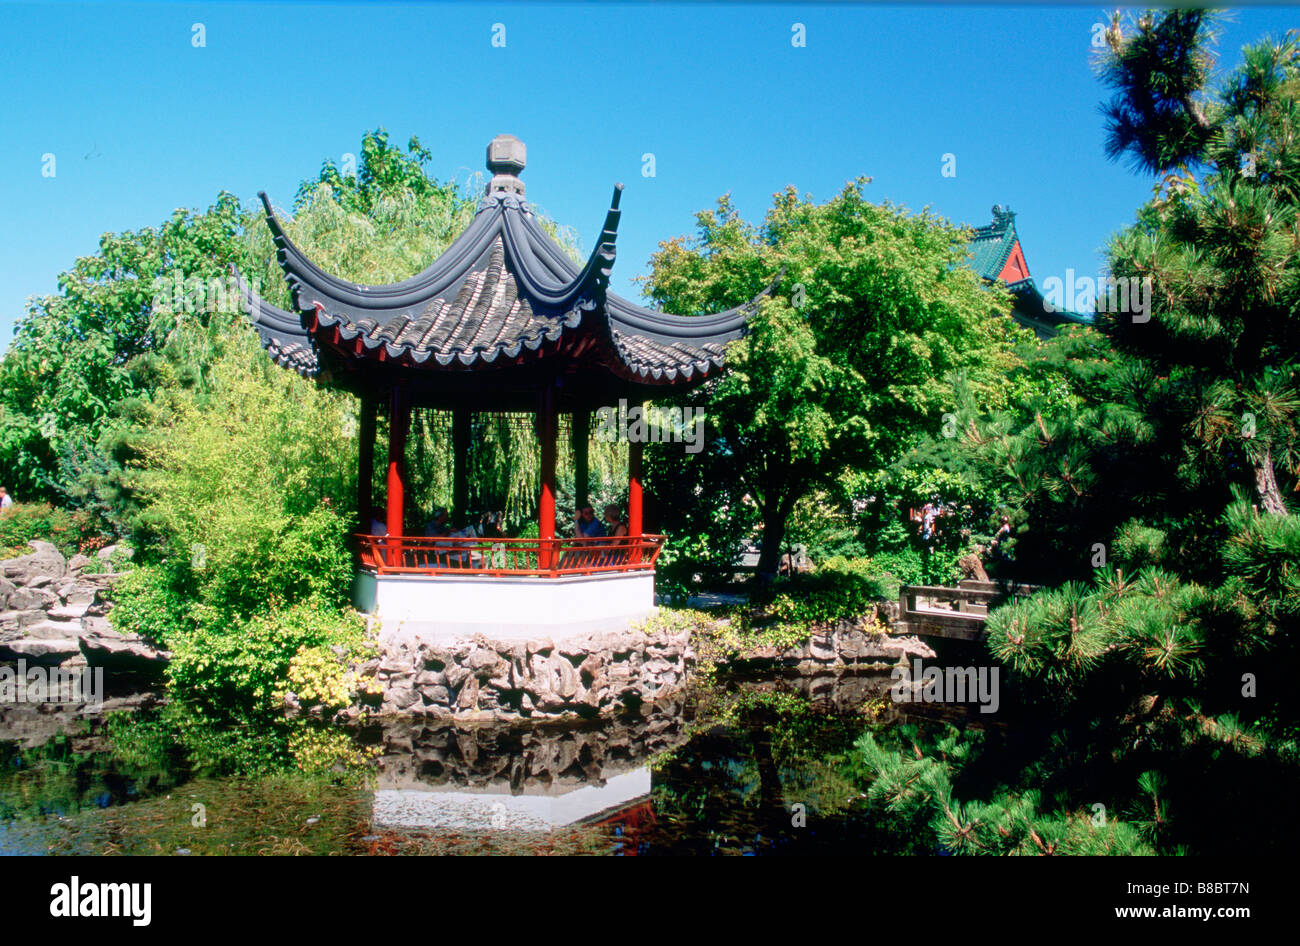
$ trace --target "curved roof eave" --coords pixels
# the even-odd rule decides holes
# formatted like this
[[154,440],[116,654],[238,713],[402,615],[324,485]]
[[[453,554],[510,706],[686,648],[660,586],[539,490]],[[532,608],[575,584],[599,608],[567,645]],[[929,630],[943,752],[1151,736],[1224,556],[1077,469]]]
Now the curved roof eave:
[[236,268],[232,266],[241,305],[260,337],[263,347],[271,358],[283,367],[291,368],[306,378],[317,374],[320,366],[313,340],[303,326],[299,316],[268,303],[250,287]]
[[593,350],[576,338],[574,352],[592,351],[612,374],[651,385],[696,380],[722,367],[724,345],[743,334],[747,318],[775,283],[741,306],[699,317],[661,313],[608,292],[614,262],[623,185],[617,184],[599,237],[583,265],[569,258],[523,199],[523,186],[515,175],[523,168],[523,145],[500,135],[489,148],[489,168],[495,175],[470,224],[426,269],[402,281],[384,285],[365,285],[332,276],[311,260],[290,238],[265,193],[259,193],[297,316],[250,296],[245,305],[262,335],[315,354],[316,331],[327,328],[352,345],[355,356],[439,367],[470,367],[543,353],[554,345],[563,348],[561,336],[580,327],[596,342]]
[[[562,310],[571,307],[578,296],[607,282],[613,259],[612,247],[619,217],[618,204],[621,186],[616,191],[601,238],[582,270],[578,270],[558,249],[535,221],[523,201],[512,195],[496,195],[483,199],[471,225],[425,270],[400,282],[381,285],[365,285],[338,278],[324,271],[294,244],[276,215],[265,192],[259,192],[277,250],[277,259],[295,293],[295,302],[302,311],[311,311],[317,302],[332,303],[343,308],[388,310],[420,307],[452,289],[476,268],[495,238],[501,237],[519,264],[515,274],[531,295],[544,305]],[[555,267],[552,248],[566,264],[563,268]],[[533,262],[541,256],[547,257],[540,266]]]

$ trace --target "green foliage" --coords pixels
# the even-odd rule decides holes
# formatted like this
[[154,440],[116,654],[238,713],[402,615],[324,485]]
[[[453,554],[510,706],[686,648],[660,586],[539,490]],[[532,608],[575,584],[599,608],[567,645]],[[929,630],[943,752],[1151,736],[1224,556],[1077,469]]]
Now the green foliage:
[[331,649],[319,645],[301,647],[291,659],[287,671],[287,693],[292,693],[305,705],[337,710],[347,707],[355,696],[359,683],[354,673],[346,669],[338,654]]
[[30,553],[27,543],[33,539],[50,541],[67,554],[71,554],[77,550],[80,537],[71,516],[64,510],[55,508],[47,503],[24,503],[12,505],[5,513],[0,514],[0,558]]
[[[255,615],[238,624],[201,624],[190,633],[172,643],[173,656],[167,671],[171,683],[200,707],[242,711],[253,717],[275,708],[289,678],[290,664],[305,651],[334,646],[359,648],[363,641],[363,625],[359,618],[346,616],[308,602],[278,611]],[[300,667],[300,679],[306,668]]]
[[[1070,850],[1218,852],[1294,835],[1299,707],[1290,682],[1299,668],[1300,530],[1285,498],[1296,489],[1300,444],[1296,354],[1300,349],[1300,259],[1295,238],[1300,156],[1292,144],[1300,110],[1300,36],[1253,45],[1216,94],[1207,91],[1213,18],[1199,10],[1144,13],[1127,32],[1115,18],[1100,67],[1117,96],[1107,107],[1109,153],[1166,176],[1132,225],[1112,239],[1108,253],[1113,276],[1150,280],[1150,313],[1098,311],[1098,333],[1076,330],[1026,360],[1039,381],[1064,381],[1065,399],[1046,397],[987,416],[963,414],[960,445],[1013,518],[1014,575],[1057,585],[990,613],[988,645],[1021,707],[1014,739],[949,735],[941,741],[862,747],[871,796],[899,816],[898,827],[950,850],[1047,852],[1053,835]],[[1124,818],[1108,841],[1077,818],[1079,810],[1101,800]],[[1228,805],[1246,815],[1227,828],[1215,814]],[[1072,349],[1082,356],[1074,366],[1059,357]]]
[[[997,812],[1001,807],[1024,804],[1029,792],[1045,792],[1063,812],[1104,798],[1111,813],[1129,812],[1138,823],[1141,842],[1164,852],[1232,849],[1215,831],[1205,798],[1247,794],[1246,783],[1275,801],[1259,810],[1258,818],[1287,819],[1281,800],[1300,783],[1296,765],[1296,697],[1289,683],[1300,666],[1300,616],[1295,581],[1300,568],[1300,528],[1293,517],[1263,515],[1241,500],[1223,514],[1221,583],[1208,587],[1151,564],[1134,573],[1100,569],[1091,583],[1069,582],[995,609],[988,618],[988,646],[1020,708],[1012,726],[1017,738],[988,742],[953,735],[951,744],[920,747],[931,754],[919,759],[912,749],[864,747],[865,777],[879,779],[873,795],[910,814],[909,831],[928,823],[940,845],[953,842],[941,824],[972,824],[978,848],[999,842],[983,838],[981,824],[1017,833]],[[1067,817],[1041,806],[1016,817],[1048,839],[1054,829],[1085,844],[1101,843],[1086,832],[1076,837]],[[1130,561],[1161,556],[1167,536],[1136,521],[1125,528]],[[959,756],[985,776],[960,792],[947,759]],[[1244,836],[1265,831],[1254,815],[1253,827],[1237,826]],[[988,799],[988,803],[957,803],[952,795]]]
[[[179,392],[192,392],[201,399],[211,388],[210,372],[229,352],[249,349],[251,332],[232,292],[231,267],[237,267],[273,304],[288,305],[287,293],[259,207],[244,207],[233,195],[222,193],[206,211],[177,210],[162,226],[103,236],[96,254],[82,258],[60,278],[60,293],[33,301],[0,365],[0,469],[8,470],[6,486],[25,499],[43,499],[87,514],[86,532],[105,531],[124,534],[138,526],[139,500],[133,469],[158,422],[157,411]],[[300,190],[297,215],[285,225],[300,246],[343,276],[371,283],[406,278],[421,269],[460,232],[473,214],[474,199],[423,174],[428,152],[413,141],[406,154],[390,146],[382,130],[364,136],[357,176],[342,176],[330,166]],[[315,390],[297,389],[304,411],[315,410]]]
[[182,637],[186,631],[194,626],[193,610],[197,583],[192,575],[178,559],[152,564],[144,564],[129,570],[108,592],[113,604],[109,619],[114,629],[125,635],[140,636],[163,646]]
[[[1186,429],[1185,441],[1201,469],[1256,493],[1265,512],[1285,513],[1284,495],[1295,482],[1300,454],[1300,399],[1295,378],[1300,341],[1300,264],[1294,235],[1300,204],[1300,156],[1291,143],[1300,112],[1300,33],[1246,47],[1242,64],[1213,95],[1205,89],[1213,18],[1201,12],[1170,11],[1141,20],[1132,35],[1118,35],[1105,67],[1121,71],[1137,58],[1162,82],[1151,94],[1163,119],[1131,125],[1113,117],[1110,129],[1115,149],[1161,172],[1188,161],[1202,173],[1140,209],[1136,223],[1114,237],[1107,251],[1115,276],[1149,278],[1153,282],[1151,322],[1135,322],[1122,313],[1108,313],[1099,321],[1115,346],[1159,376],[1169,378],[1168,393],[1177,400],[1160,408]],[[1182,125],[1199,130],[1194,136],[1176,134]],[[1140,99],[1123,89],[1122,100],[1135,105]],[[1210,513],[1216,516],[1228,503],[1223,499]]]
[[1114,15],[1106,35],[1110,52],[1099,63],[1101,78],[1117,92],[1104,108],[1107,119],[1106,153],[1113,159],[1128,156],[1139,171],[1158,172],[1197,158],[1210,141],[1211,123],[1199,94],[1214,70],[1209,48],[1214,36],[1208,10],[1167,10],[1157,17],[1150,10],[1142,14],[1135,34],[1125,37],[1118,10]]
[[[223,770],[263,770],[292,762],[292,727],[280,720],[286,689],[305,685],[313,699],[333,709],[346,702],[340,690],[361,684],[344,673],[343,662],[362,653],[362,624],[346,607],[353,566],[347,539],[352,515],[339,512],[350,505],[353,439],[347,436],[348,401],[315,390],[296,377],[269,364],[259,350],[235,350],[211,366],[209,390],[176,395],[158,409],[137,479],[143,504],[139,531],[141,564],[116,584],[111,619],[117,629],[157,640],[173,653],[167,672],[170,693],[178,702],[165,721],[178,742],[207,767]],[[319,658],[324,653],[335,661],[331,670]]]
[[897,738],[905,744],[905,751],[881,745],[872,733],[865,733],[856,746],[863,772],[870,779],[867,794],[870,805],[886,820],[895,837],[907,839],[910,854],[940,853],[994,855],[1139,855],[1155,853],[1137,825],[1085,810],[1045,809],[1038,791],[998,792],[987,802],[961,801],[958,786],[981,741],[950,730],[933,742],[918,739],[914,727],[903,727]]
[[[695,456],[666,458],[650,469],[655,487],[703,508],[676,510],[668,530],[698,536],[757,517],[763,521],[760,572],[771,575],[785,546],[787,525],[800,498],[818,488],[831,489],[844,469],[880,470],[901,456],[950,407],[950,378],[963,373],[978,396],[1003,404],[998,377],[1015,361],[1011,349],[1018,332],[1010,321],[989,316],[1010,306],[1003,291],[987,289],[967,266],[964,232],[933,216],[865,200],[866,179],[851,183],[827,203],[816,204],[789,189],[777,195],[761,226],[743,221],[727,199],[700,215],[697,239],[668,241],[655,256],[647,294],[670,311],[711,312],[751,299],[781,274],[774,291],[750,321],[748,334],[728,347],[728,372],[703,388],[708,417],[704,449]],[[754,514],[713,522],[715,509],[742,511],[746,501],[755,504]]]
[[847,558],[865,558],[865,548],[852,515],[851,505],[832,501],[830,492],[819,490],[802,498],[795,506],[788,526],[787,537],[792,546],[801,545],[810,561],[815,563],[838,557]]
[[397,194],[449,204],[458,196],[453,185],[440,185],[426,174],[423,168],[432,158],[432,153],[413,136],[409,141],[405,153],[389,144],[387,131],[380,129],[363,137],[361,159],[353,174],[342,172],[332,160],[324,161],[317,181],[302,183],[295,197],[295,209],[299,209],[325,197],[345,212],[363,217],[371,216],[389,195]]
[[764,618],[779,624],[796,625],[824,624],[841,619],[853,619],[868,613],[875,604],[897,593],[897,585],[881,574],[874,562],[868,559],[832,558],[819,566],[814,572],[777,579],[755,603],[761,607]]
[[[1131,29],[1114,20],[1100,68],[1117,93],[1107,111],[1112,154],[1170,176],[1107,249],[1112,275],[1149,285],[1149,312],[1098,311],[1098,332],[1077,329],[1038,349],[1017,372],[1048,394],[1063,382],[1066,398],[1042,396],[992,416],[961,415],[962,446],[982,471],[989,489],[1011,508],[1016,577],[1039,582],[1086,578],[1100,543],[1116,562],[1156,562],[1212,584],[1220,539],[1216,524],[1241,489],[1253,492],[1263,511],[1285,515],[1300,461],[1300,400],[1294,355],[1300,350],[1300,282],[1293,234],[1299,199],[1300,158],[1288,144],[1299,113],[1300,59],[1295,35],[1246,48],[1243,63],[1214,94],[1207,88],[1213,18],[1202,11],[1167,11],[1142,15]],[[1128,526],[1136,518],[1166,536],[1158,550]]]
[[[104,510],[106,504],[119,512],[130,505],[121,465],[119,406],[148,393],[152,386],[147,362],[165,349],[177,315],[157,305],[163,278],[179,272],[191,291],[210,280],[224,280],[231,264],[237,262],[243,212],[236,198],[224,192],[205,213],[178,210],[160,227],[103,236],[97,254],[79,259],[71,270],[60,277],[60,294],[33,300],[0,366],[0,465],[9,471],[16,494]],[[212,314],[203,310],[192,317],[205,323]]]
[[[350,516],[338,511],[351,505],[354,440],[347,436],[348,401],[310,389],[308,383],[263,361],[231,357],[213,368],[216,389],[201,402],[189,398],[177,402],[147,447],[138,487],[147,504],[141,537],[146,560],[171,560],[182,583],[192,581],[200,607],[243,617],[267,607],[313,599],[335,607],[343,603],[352,563],[346,541]],[[317,410],[304,413],[302,403],[310,393]]]
[[1121,570],[1130,574],[1148,566],[1159,566],[1165,560],[1167,532],[1144,525],[1134,520],[1120,527],[1116,534],[1112,548],[1111,561]]
[[[973,549],[978,537],[992,531],[988,528],[996,503],[979,478],[955,463],[956,469],[944,469],[944,459],[953,452],[943,438],[923,441],[903,458],[883,471],[847,477],[844,484],[860,511],[855,518],[859,534],[875,566],[904,584],[948,584],[961,577],[956,562]],[[923,538],[920,522],[912,520],[928,502],[940,508],[930,539]]]

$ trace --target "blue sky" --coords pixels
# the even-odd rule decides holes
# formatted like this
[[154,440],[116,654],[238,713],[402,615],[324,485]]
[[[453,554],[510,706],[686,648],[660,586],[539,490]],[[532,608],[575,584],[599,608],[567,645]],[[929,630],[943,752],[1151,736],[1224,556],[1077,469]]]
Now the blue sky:
[[[591,244],[616,181],[626,184],[614,289],[637,298],[634,284],[660,240],[692,231],[695,213],[729,191],[744,216],[759,218],[775,192],[791,184],[822,201],[858,174],[874,178],[868,194],[974,225],[987,223],[993,203],[1012,207],[1034,277],[1099,272],[1101,247],[1148,196],[1153,182],[1104,159],[1099,105],[1106,93],[1089,68],[1092,26],[1104,16],[1101,6],[955,6],[672,4],[57,3],[37,5],[0,2],[0,345],[6,345],[29,295],[54,291],[58,273],[95,248],[100,233],[158,224],[176,207],[207,207],[224,188],[251,202],[260,188],[283,206],[326,159],[358,151],[362,132],[383,125],[399,144],[416,134],[435,154],[429,172],[441,179],[483,170],[485,144],[497,133],[514,133],[528,144],[527,197]],[[1244,43],[1300,25],[1295,7],[1252,7],[1236,11],[1221,40],[1222,66],[1234,65]],[[42,155],[56,155],[57,177],[41,177]],[[956,156],[956,177],[941,176],[943,154]],[[791,45],[794,23],[805,24],[806,47]],[[656,175],[642,177],[642,154],[654,153]],[[194,23],[205,26],[206,47],[192,46]],[[496,23],[505,24],[505,48],[491,45]]]

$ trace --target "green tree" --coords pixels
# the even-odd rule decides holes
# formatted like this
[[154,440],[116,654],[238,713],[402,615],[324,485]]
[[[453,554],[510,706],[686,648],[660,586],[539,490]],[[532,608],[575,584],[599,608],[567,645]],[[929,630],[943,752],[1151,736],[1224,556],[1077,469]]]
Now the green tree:
[[[152,382],[145,365],[148,356],[162,352],[176,323],[176,313],[155,304],[163,296],[170,301],[177,282],[164,279],[181,273],[182,310],[207,320],[217,303],[204,292],[210,280],[225,280],[230,264],[237,262],[243,215],[237,199],[224,193],[202,214],[179,209],[162,226],[102,236],[97,254],[81,258],[59,279],[59,293],[33,301],[0,365],[0,460],[19,496],[79,506],[98,501],[115,506],[123,484],[120,445],[109,432],[120,424],[119,405],[149,394]],[[99,476],[98,483],[82,477],[83,470]]]
[[[1015,737],[958,740],[949,746],[863,747],[877,796],[938,835],[996,843],[1017,833],[996,812],[1032,797],[1044,802],[1020,814],[1043,837],[1060,812],[1076,812],[1101,801],[1157,852],[1223,852],[1247,844],[1289,844],[1297,828],[1292,800],[1300,782],[1296,751],[1300,716],[1291,682],[1300,666],[1296,575],[1300,573],[1300,534],[1285,499],[1296,483],[1297,224],[1295,123],[1300,61],[1294,36],[1251,46],[1215,95],[1207,91],[1213,20],[1200,10],[1143,14],[1127,32],[1116,18],[1100,71],[1117,92],[1107,109],[1109,153],[1167,176],[1131,225],[1109,244],[1110,271],[1117,277],[1151,280],[1150,309],[1100,310],[1097,322],[1109,350],[1095,347],[1070,386],[1078,402],[1061,410],[1044,404],[975,422],[964,441],[1027,525],[1017,545],[1019,574],[1037,573],[1059,584],[990,613],[988,645],[1020,707]],[[930,754],[960,757],[966,777]],[[1226,807],[1244,814],[1227,828],[1218,814]],[[1084,331],[1063,344],[1094,344],[1097,338]]]
[[[1114,158],[1129,157],[1139,169],[1165,175],[1153,198],[1108,245],[1109,269],[1131,299],[1128,308],[1112,305],[1109,290],[1095,320],[1108,349],[1086,353],[1074,386],[1081,398],[1073,407],[1017,410],[971,428],[968,443],[997,478],[1022,527],[1016,541],[1021,577],[1043,582],[1088,576],[1098,555],[1132,519],[1170,535],[1167,551],[1188,575],[1211,581],[1222,548],[1221,519],[1238,489],[1248,490],[1267,514],[1288,515],[1286,496],[1300,486],[1300,395],[1295,378],[1300,342],[1300,270],[1296,186],[1300,157],[1292,140],[1300,81],[1300,48],[1294,35],[1244,49],[1242,65],[1209,91],[1213,18],[1203,10],[1142,14],[1127,32],[1116,17],[1099,73],[1116,92],[1108,106],[1107,150]],[[1066,344],[1081,345],[1085,331]]]
[[[7,486],[25,500],[45,499],[84,512],[90,526],[121,533],[129,530],[139,509],[131,467],[157,427],[166,425],[157,412],[172,391],[208,391],[210,370],[232,344],[239,347],[249,330],[230,281],[232,265],[251,279],[271,302],[287,307],[287,295],[260,207],[244,207],[232,194],[224,193],[205,211],[178,210],[160,226],[102,236],[97,254],[82,258],[60,278],[59,293],[35,300],[17,327],[16,337],[0,363],[0,467],[7,471]],[[475,200],[425,175],[429,152],[413,138],[406,152],[390,145],[383,129],[364,135],[357,174],[344,176],[327,163],[316,180],[303,183],[289,231],[300,245],[343,276],[371,283],[402,279],[421,269],[465,227],[474,212]]]
[[1015,361],[1010,348],[1019,331],[1010,320],[991,317],[1010,308],[1005,291],[985,287],[966,265],[965,232],[928,213],[866,201],[861,178],[821,205],[789,188],[778,195],[761,225],[744,222],[726,197],[715,210],[700,213],[696,238],[669,241],[654,255],[646,290],[654,301],[673,311],[713,312],[753,297],[775,280],[778,285],[751,320],[747,335],[728,346],[728,371],[688,398],[706,403],[705,448],[680,467],[694,474],[699,491],[674,486],[674,496],[696,494],[705,502],[740,510],[748,499],[761,526],[760,574],[774,574],[795,504],[812,490],[833,485],[845,469],[878,470],[897,458],[927,430],[938,429],[950,404],[952,378],[963,372],[980,397],[1001,404],[997,376]]
[[1122,312],[1106,312],[1099,321],[1115,345],[1170,381],[1170,391],[1185,407],[1174,415],[1233,481],[1254,490],[1264,511],[1285,516],[1284,485],[1294,489],[1300,450],[1300,402],[1295,375],[1300,343],[1300,150],[1293,131],[1300,120],[1300,33],[1245,48],[1242,63],[1213,95],[1208,88],[1214,20],[1208,12],[1198,10],[1145,14],[1127,35],[1115,20],[1100,73],[1117,92],[1108,109],[1108,150],[1114,157],[1129,156],[1141,168],[1174,176],[1167,187],[1109,247],[1110,269],[1115,276],[1150,281],[1154,289],[1149,322]]

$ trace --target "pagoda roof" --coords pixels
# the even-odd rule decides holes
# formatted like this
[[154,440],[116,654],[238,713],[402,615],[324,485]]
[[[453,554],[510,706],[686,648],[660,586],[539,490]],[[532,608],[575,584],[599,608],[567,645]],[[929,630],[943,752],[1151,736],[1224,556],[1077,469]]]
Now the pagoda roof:
[[628,301],[607,290],[615,252],[622,186],[617,185],[599,237],[584,265],[575,264],[546,232],[523,196],[523,185],[513,173],[523,168],[523,145],[504,135],[489,145],[489,168],[496,173],[469,226],[432,264],[416,275],[396,283],[374,286],[355,283],[327,273],[291,240],[264,193],[260,195],[293,303],[293,312],[273,307],[241,282],[244,304],[270,356],[280,364],[308,376],[319,374],[326,360],[343,369],[365,362],[426,373],[491,370],[555,359],[597,368],[619,380],[638,385],[682,384],[701,380],[723,367],[725,345],[741,335],[758,299],[720,313],[692,316],[663,313]]
[[1003,280],[1014,297],[1012,317],[1041,336],[1053,334],[1061,324],[1090,324],[1088,319],[1076,313],[1047,306],[1040,290],[1029,272],[1015,226],[1015,212],[995,204],[992,209],[992,223],[973,229],[974,235],[968,246],[972,257],[970,265],[980,277],[990,282]]

